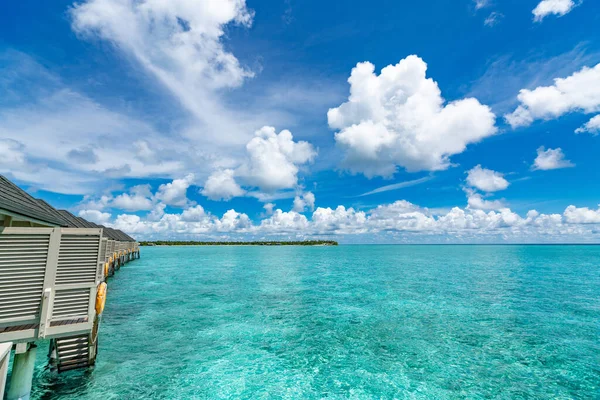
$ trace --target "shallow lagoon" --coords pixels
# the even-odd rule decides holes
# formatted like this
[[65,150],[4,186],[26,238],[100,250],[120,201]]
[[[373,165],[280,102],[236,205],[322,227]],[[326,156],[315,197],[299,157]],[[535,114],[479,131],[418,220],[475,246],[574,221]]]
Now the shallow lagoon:
[[91,371],[56,375],[43,368],[47,346],[41,345],[34,385],[34,399],[205,399],[236,398],[259,399],[372,399],[537,398],[600,398],[600,246],[356,246],[328,247],[166,247],[142,248],[142,259],[126,264],[109,283],[108,299],[100,334],[98,365]]

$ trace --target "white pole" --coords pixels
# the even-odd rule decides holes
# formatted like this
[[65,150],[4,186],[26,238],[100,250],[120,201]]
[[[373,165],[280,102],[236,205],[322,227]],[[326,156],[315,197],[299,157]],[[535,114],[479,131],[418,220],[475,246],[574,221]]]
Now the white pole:
[[29,400],[31,392],[32,382],[35,364],[37,350],[37,346],[32,343],[26,351],[15,355],[12,370],[12,374],[9,388],[7,396],[7,400]]
[[4,393],[5,389],[8,370],[8,366],[12,347],[12,341],[7,343],[0,343],[0,399],[4,399]]

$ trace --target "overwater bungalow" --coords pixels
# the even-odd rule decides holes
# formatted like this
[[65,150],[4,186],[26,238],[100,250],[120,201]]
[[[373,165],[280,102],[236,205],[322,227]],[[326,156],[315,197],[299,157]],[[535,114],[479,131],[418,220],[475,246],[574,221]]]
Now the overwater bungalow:
[[94,364],[97,353],[97,336],[106,295],[106,278],[127,262],[139,256],[139,248],[135,240],[123,232],[92,223],[65,210],[57,210],[43,200],[34,198],[4,177],[0,175],[0,398],[2,398],[7,374],[8,357],[12,348],[15,353],[8,395],[9,400],[27,397],[30,391],[36,351],[35,341],[50,339],[50,363],[60,372],[78,368],[86,368]]

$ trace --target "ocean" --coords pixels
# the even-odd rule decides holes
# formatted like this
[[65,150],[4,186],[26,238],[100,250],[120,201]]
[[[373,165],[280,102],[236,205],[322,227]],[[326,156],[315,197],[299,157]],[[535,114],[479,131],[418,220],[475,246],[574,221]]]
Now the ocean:
[[502,399],[600,399],[600,246],[444,246],[343,245],[336,247],[142,247],[142,258],[124,266],[108,283],[108,298],[100,330],[98,363],[92,370],[58,375],[43,367],[48,343],[40,344],[32,399]]

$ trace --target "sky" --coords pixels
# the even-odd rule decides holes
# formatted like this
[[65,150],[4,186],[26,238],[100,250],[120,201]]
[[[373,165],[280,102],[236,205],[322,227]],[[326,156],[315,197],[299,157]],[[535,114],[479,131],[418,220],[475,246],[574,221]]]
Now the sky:
[[324,1],[306,0],[97,0],[41,2],[26,0],[6,3],[0,16],[0,172],[36,196],[94,222],[118,228],[140,239],[223,240],[332,239],[347,243],[600,243],[600,11],[600,2],[589,0]]

